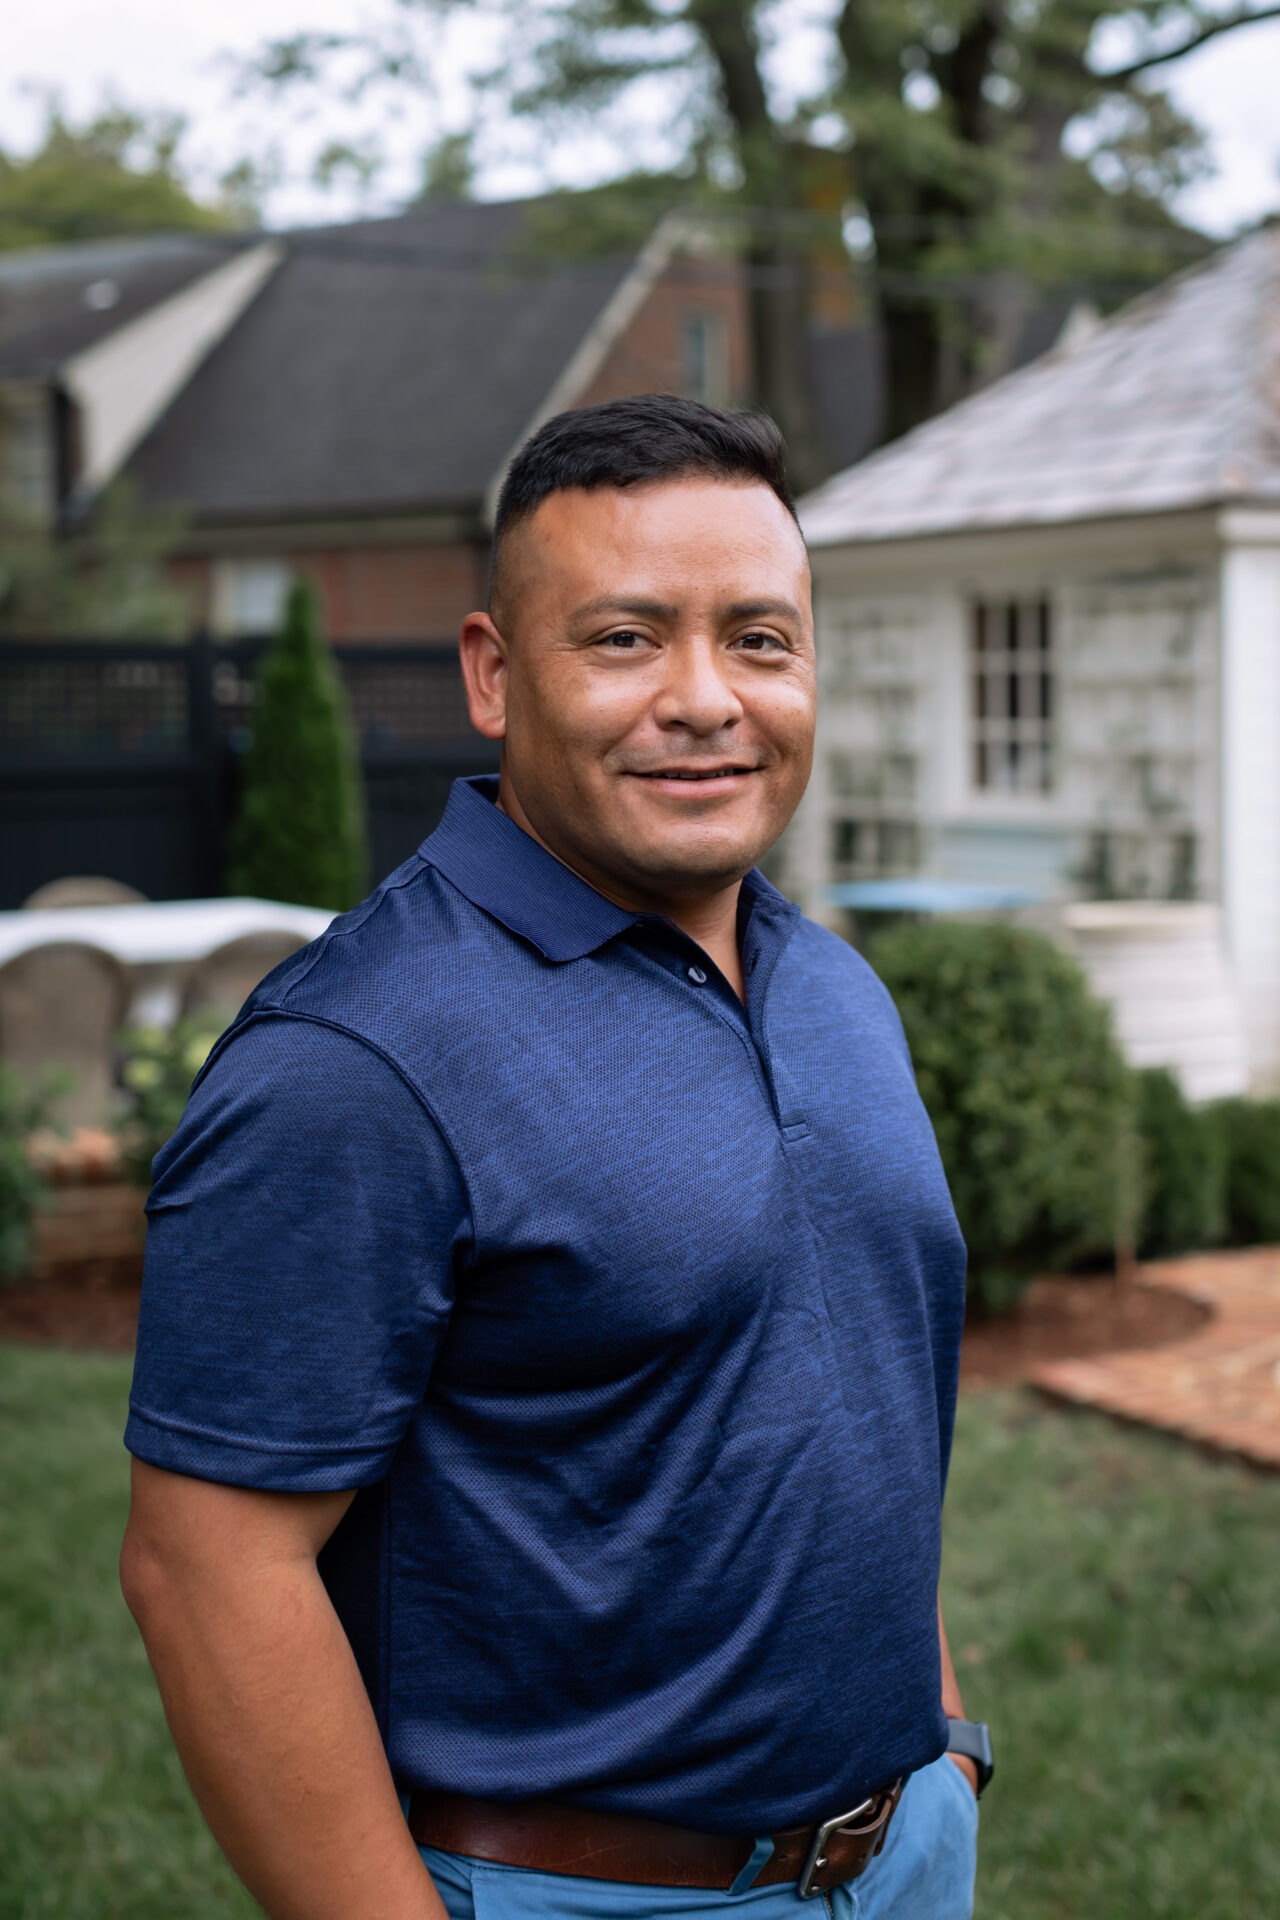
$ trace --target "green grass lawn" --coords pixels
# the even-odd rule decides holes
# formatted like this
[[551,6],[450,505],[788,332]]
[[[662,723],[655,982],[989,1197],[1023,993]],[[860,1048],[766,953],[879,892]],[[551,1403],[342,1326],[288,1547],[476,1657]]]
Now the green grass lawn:
[[[1280,1669],[1275,1608],[1280,1482],[1207,1461],[1168,1441],[1046,1408],[1022,1394],[987,1394],[963,1402],[949,1501],[946,1591],[949,1625],[970,1713],[993,1722],[1000,1773],[983,1807],[980,1920],[1255,1920],[1280,1914]],[[259,1911],[235,1885],[195,1812],[167,1737],[142,1650],[117,1593],[115,1559],[126,1506],[127,1462],[119,1441],[130,1365],[121,1359],[0,1347],[0,1647],[4,1673],[0,1728],[0,1915],[17,1920],[227,1920]]]

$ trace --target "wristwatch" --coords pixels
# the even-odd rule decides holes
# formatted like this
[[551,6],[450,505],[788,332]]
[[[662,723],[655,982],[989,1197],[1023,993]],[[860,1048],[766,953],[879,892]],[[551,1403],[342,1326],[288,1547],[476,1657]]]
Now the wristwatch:
[[994,1761],[989,1729],[987,1724],[948,1718],[949,1733],[947,1752],[967,1758],[975,1764],[978,1776],[977,1795],[979,1799],[994,1774]]

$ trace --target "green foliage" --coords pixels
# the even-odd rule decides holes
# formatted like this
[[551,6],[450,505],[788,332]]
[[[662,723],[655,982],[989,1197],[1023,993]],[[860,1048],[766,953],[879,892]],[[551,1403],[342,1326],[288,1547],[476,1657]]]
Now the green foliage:
[[[1023,325],[1039,306],[1086,296],[1106,310],[1199,255],[1209,244],[1175,218],[1176,194],[1208,167],[1202,134],[1160,82],[1163,63],[1218,33],[1248,28],[1250,10],[1224,13],[1206,0],[1173,0],[1136,11],[1124,0],[1034,0],[999,8],[968,0],[844,0],[816,11],[795,0],[389,0],[346,33],[320,29],[265,43],[252,66],[259,81],[322,98],[324,86],[410,91],[431,102],[430,74],[457,15],[482,16],[498,53],[486,71],[474,73],[478,166],[500,159],[501,110],[537,121],[549,157],[558,131],[585,127],[613,152],[615,176],[633,175],[641,152],[675,175],[690,167],[734,198],[733,231],[745,265],[757,351],[754,398],[780,420],[804,485],[820,457],[814,399],[803,378],[805,312],[852,317],[869,290],[885,324],[889,431],[897,433],[1008,366]],[[807,41],[809,84],[780,84],[777,50],[798,35]],[[869,238],[855,265],[845,241],[850,215]],[[654,100],[662,102],[661,147],[655,146]]]
[[1138,1238],[1138,1252],[1145,1257],[1175,1254],[1222,1244],[1226,1222],[1227,1142],[1219,1111],[1211,1106],[1191,1107],[1172,1071],[1158,1066],[1136,1073],[1138,1123],[1143,1149],[1145,1198]]
[[1004,925],[940,921],[900,926],[877,939],[870,956],[902,1016],[922,1097],[932,1120],[961,1226],[970,1250],[970,1294],[981,1309],[1006,1309],[1037,1271],[1060,1268],[1129,1241],[1136,1199],[1131,1078],[1112,1037],[1108,1010],[1092,998],[1078,965],[1040,934]]
[[424,157],[421,189],[418,197],[424,201],[465,201],[472,198],[475,180],[475,168],[472,133],[445,134]]
[[34,1214],[47,1190],[47,1182],[33,1163],[27,1151],[28,1138],[47,1120],[47,1096],[30,1091],[11,1071],[0,1066],[0,1283],[24,1271],[29,1255]]
[[1233,1099],[1217,1103],[1217,1120],[1225,1138],[1227,1231],[1232,1243],[1280,1245],[1280,1100],[1256,1101]]
[[76,127],[51,104],[41,146],[30,158],[19,159],[0,152],[0,250],[160,231],[225,228],[226,212],[196,202],[182,179],[176,160],[184,124],[180,117],[166,114],[144,115],[115,105]]
[[152,1160],[177,1127],[194,1081],[223,1026],[216,1019],[195,1017],[181,1021],[171,1029],[144,1027],[129,1030],[120,1038],[124,1056],[120,1075],[129,1096],[129,1106],[113,1120],[122,1163],[127,1176],[143,1188],[150,1187]]
[[362,778],[342,689],[322,635],[316,593],[310,584],[299,580],[290,591],[281,634],[264,657],[255,684],[251,744],[245,757],[239,810],[233,831],[228,881],[229,891],[342,911],[360,899],[368,882]]
[[[183,523],[180,515],[141,510],[133,481],[127,475],[113,482],[95,503],[90,521],[73,537],[56,532],[43,517],[0,496],[0,633],[22,637],[179,638],[189,631],[192,615],[189,595],[168,576],[164,563],[178,541]],[[4,411],[0,401],[0,441],[5,433]]]

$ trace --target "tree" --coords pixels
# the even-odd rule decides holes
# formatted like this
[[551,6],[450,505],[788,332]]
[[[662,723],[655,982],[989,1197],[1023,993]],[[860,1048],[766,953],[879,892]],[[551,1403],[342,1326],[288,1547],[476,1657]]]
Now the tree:
[[[422,85],[429,58],[406,47],[407,24],[417,18],[426,37],[464,8],[502,23],[503,58],[482,80],[486,97],[556,127],[587,116],[595,133],[614,126],[621,154],[635,125],[628,108],[660,82],[671,157],[731,186],[749,281],[759,401],[781,422],[802,485],[818,477],[825,463],[808,378],[806,331],[816,274],[830,270],[842,229],[866,233],[866,268],[886,334],[889,433],[898,433],[1003,368],[1038,288],[1087,284],[1110,302],[1163,275],[1204,245],[1168,214],[1169,194],[1203,165],[1199,135],[1153,77],[1162,65],[1216,36],[1280,14],[1276,5],[1220,10],[1213,0],[831,0],[816,19],[795,0],[399,0],[383,35],[299,35],[264,48],[257,70],[277,85],[319,85],[334,61],[357,62],[358,84]],[[780,48],[802,25],[823,35],[822,75],[806,88],[787,88]],[[1133,44],[1126,63],[1104,69],[1097,51],[1101,28],[1118,26]]]
[[[179,638],[190,629],[193,613],[189,596],[169,575],[164,564],[179,541],[183,523],[180,515],[142,510],[131,479],[122,477],[110,484],[96,501],[90,521],[73,534],[51,529],[47,520],[0,492],[0,633],[23,638]],[[0,454],[5,432],[5,405],[0,395]]]
[[232,833],[228,886],[235,893],[345,911],[364,894],[368,869],[361,772],[342,690],[322,634],[317,594],[309,582],[297,581],[290,591],[281,632],[263,659],[255,684],[251,742],[243,763],[239,811]]
[[201,204],[191,194],[178,169],[177,156],[185,124],[179,115],[141,114],[119,106],[110,107],[78,127],[67,120],[56,104],[50,104],[42,141],[36,152],[24,160],[0,151],[0,250],[158,231],[216,229],[228,226],[228,209]]

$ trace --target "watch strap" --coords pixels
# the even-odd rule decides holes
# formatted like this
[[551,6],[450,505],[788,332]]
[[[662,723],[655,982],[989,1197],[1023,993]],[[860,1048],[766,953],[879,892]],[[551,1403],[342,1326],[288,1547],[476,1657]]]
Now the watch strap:
[[978,1776],[977,1794],[980,1798],[994,1773],[994,1761],[989,1729],[985,1723],[948,1718],[948,1741],[947,1752],[969,1759],[975,1764]]

